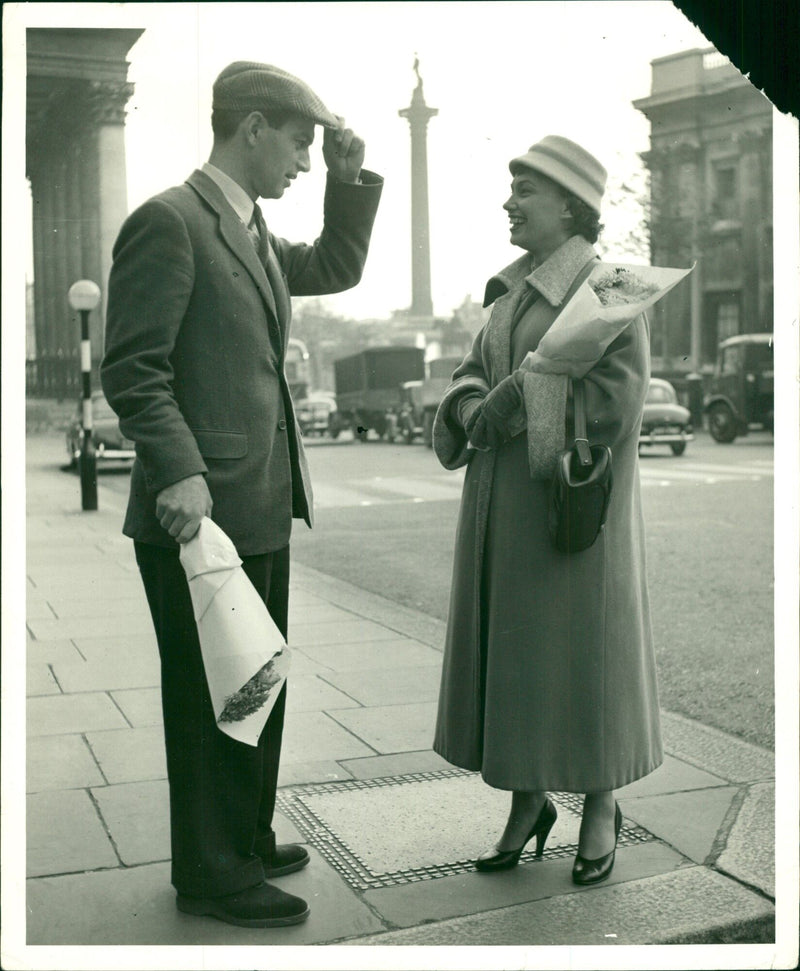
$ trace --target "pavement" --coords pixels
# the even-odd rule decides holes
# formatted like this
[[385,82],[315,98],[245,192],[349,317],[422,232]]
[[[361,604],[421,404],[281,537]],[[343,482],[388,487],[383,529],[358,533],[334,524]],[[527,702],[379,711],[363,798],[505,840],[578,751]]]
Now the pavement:
[[579,823],[579,797],[553,792],[560,816],[541,861],[526,853],[517,869],[488,876],[472,870],[471,860],[495,841],[504,822],[509,796],[485,786],[477,776],[452,767],[431,750],[444,624],[299,564],[293,564],[289,633],[293,652],[276,824],[278,839],[305,843],[311,856],[310,867],[280,879],[280,886],[309,900],[312,916],[302,925],[265,931],[239,928],[177,912],[169,879],[168,801],[160,707],[157,649],[130,542],[120,534],[123,500],[99,481],[99,511],[82,513],[79,478],[58,469],[63,445],[57,435],[41,434],[27,440],[27,945],[507,945],[754,944],[762,958],[775,950],[775,754],[672,712],[662,712],[666,760],[656,772],[618,792],[624,823],[612,877],[600,887],[578,889],[569,879]]

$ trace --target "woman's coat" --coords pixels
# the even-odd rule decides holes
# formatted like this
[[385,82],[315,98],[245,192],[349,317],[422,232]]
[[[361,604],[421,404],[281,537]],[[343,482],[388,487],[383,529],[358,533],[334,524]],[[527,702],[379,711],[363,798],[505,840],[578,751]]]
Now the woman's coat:
[[[531,274],[528,255],[488,281],[486,304],[493,303],[492,316],[454,376],[436,416],[433,447],[445,468],[467,467],[458,526],[449,616],[434,749],[451,763],[482,773],[486,783],[501,789],[587,792],[617,789],[654,770],[662,761],[657,687],[649,612],[637,448],[643,404],[649,380],[649,332],[644,315],[627,326],[585,378],[589,442],[608,444],[612,449],[614,485],[606,525],[592,548],[572,556],[556,552],[549,537],[547,521],[549,484],[558,454],[573,439],[567,377],[560,375],[525,373],[524,404],[512,424],[519,433],[500,449],[484,452],[469,448],[454,407],[465,392],[488,391],[519,366],[596,263],[594,249],[580,237],[573,237]],[[539,295],[516,323],[513,314],[533,285]]]

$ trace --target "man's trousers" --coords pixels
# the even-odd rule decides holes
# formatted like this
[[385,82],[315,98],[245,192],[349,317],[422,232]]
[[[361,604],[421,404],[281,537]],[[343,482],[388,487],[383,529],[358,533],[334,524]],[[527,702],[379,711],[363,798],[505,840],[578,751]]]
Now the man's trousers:
[[[256,747],[232,739],[217,728],[206,679],[187,580],[177,551],[135,542],[135,551],[155,628],[161,660],[162,702],[170,799],[172,862],[172,883],[180,894],[190,896],[222,896],[263,882],[264,873],[261,854],[268,855],[275,841],[272,829],[285,706],[286,684],[277,700]],[[244,557],[242,565],[283,636],[287,635],[289,572],[289,546],[273,553]]]

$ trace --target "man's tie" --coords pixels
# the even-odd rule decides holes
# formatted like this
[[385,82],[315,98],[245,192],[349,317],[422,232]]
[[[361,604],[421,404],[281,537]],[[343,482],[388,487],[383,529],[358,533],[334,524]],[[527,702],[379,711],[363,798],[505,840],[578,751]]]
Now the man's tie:
[[260,208],[257,203],[254,206],[252,221],[253,230],[250,234],[262,265],[267,268],[268,245],[267,228]]

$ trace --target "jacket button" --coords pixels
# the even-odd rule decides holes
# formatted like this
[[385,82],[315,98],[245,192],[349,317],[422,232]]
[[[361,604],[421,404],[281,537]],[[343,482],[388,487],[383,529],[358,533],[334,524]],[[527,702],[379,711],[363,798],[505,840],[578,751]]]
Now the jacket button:
[[278,428],[281,430],[285,430],[287,427],[287,423],[285,419],[281,419],[278,423]]

